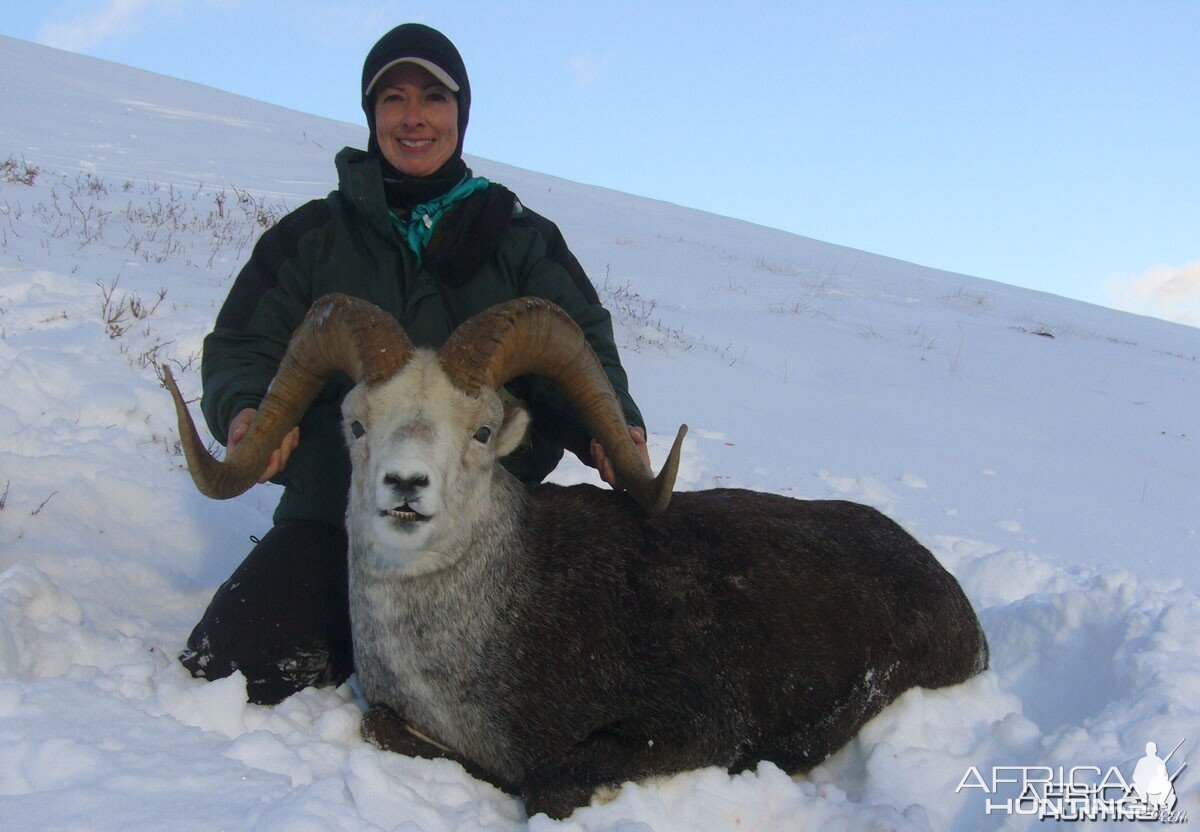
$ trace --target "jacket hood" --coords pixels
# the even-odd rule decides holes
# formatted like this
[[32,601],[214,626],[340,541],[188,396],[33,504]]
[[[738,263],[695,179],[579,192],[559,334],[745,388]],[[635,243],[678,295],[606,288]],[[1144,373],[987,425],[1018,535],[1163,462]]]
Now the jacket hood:
[[335,157],[335,164],[338,175],[338,189],[342,197],[369,225],[388,239],[395,239],[384,188],[382,170],[379,159],[360,149],[345,146]]

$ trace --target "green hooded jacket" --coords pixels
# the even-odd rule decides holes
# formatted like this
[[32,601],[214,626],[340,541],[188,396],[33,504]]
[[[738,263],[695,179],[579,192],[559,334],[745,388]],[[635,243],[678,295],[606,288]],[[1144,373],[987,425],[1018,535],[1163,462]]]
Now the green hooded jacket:
[[[522,296],[542,297],[559,305],[579,324],[609,376],[630,424],[645,427],[640,413],[628,392],[628,381],[617,354],[610,316],[554,224],[524,207],[509,191],[494,183],[453,206],[439,221],[420,263],[397,230],[386,201],[379,162],[364,152],[347,147],[335,156],[340,186],[327,197],[301,206],[264,233],[236,280],[202,349],[202,410],[212,434],[224,445],[230,420],[244,408],[259,406],[293,333],[314,300],[333,291],[366,299],[395,315],[416,347],[438,348],[459,323],[494,304]],[[273,520],[308,519],[341,526],[346,511],[350,465],[340,427],[340,404],[353,383],[341,374],[326,385],[300,423],[300,443],[275,482],[286,486]],[[568,404],[547,381],[524,376],[506,385],[509,393],[526,404],[533,418],[529,444],[503,461],[506,467],[526,484],[538,483],[557,465],[565,447],[590,464],[589,437]]]

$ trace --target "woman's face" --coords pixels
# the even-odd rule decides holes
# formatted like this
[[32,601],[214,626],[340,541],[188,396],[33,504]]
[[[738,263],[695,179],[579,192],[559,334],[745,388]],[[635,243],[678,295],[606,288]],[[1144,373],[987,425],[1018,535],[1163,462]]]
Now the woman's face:
[[403,63],[389,70],[379,82],[374,100],[376,140],[385,159],[406,175],[421,177],[433,174],[453,155],[458,143],[458,106],[456,96],[430,73],[418,65]]

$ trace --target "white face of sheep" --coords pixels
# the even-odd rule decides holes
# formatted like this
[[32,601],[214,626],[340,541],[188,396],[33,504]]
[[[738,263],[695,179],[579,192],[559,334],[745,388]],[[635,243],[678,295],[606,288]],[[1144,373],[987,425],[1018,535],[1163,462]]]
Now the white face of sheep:
[[396,376],[370,391],[360,384],[343,402],[343,429],[350,453],[353,472],[347,523],[357,551],[368,552],[377,563],[413,576],[450,566],[461,547],[454,544],[473,527],[486,506],[496,461],[519,446],[528,425],[528,416],[522,409],[505,410],[497,393],[486,389],[472,397],[451,384],[431,351],[420,350]]

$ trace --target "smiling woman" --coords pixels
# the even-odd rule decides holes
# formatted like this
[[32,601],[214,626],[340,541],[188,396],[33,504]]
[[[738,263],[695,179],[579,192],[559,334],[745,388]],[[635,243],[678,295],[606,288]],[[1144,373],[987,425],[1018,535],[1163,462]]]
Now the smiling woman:
[[[271,704],[308,685],[343,682],[353,670],[347,599],[345,519],[351,463],[341,434],[341,403],[351,386],[347,379],[334,379],[279,439],[265,440],[267,426],[282,419],[262,402],[290,339],[317,297],[336,292],[368,300],[399,321],[417,346],[439,347],[459,323],[493,305],[524,295],[548,299],[567,311],[597,353],[647,467],[643,423],[613,342],[611,318],[554,224],[524,207],[507,188],[471,174],[461,155],[472,95],[466,69],[457,49],[443,34],[421,24],[404,24],[387,33],[369,52],[362,69],[361,104],[371,133],[367,151],[347,147],[336,155],[339,187],[326,198],[301,206],[264,234],[231,291],[204,346],[202,408],[213,435],[226,444],[229,456],[241,444],[268,461],[248,474],[286,486],[271,529],[216,594],[181,658],[193,673],[213,680],[242,670],[252,700]],[[541,482],[568,448],[616,487],[616,475],[573,409],[550,383],[526,377],[513,380],[503,395],[524,403],[532,417],[528,436],[503,464],[527,486]],[[412,494],[419,483],[396,479],[380,485],[393,499],[385,513],[390,521],[420,525],[427,518]],[[356,438],[363,425],[350,421],[347,435]]]

